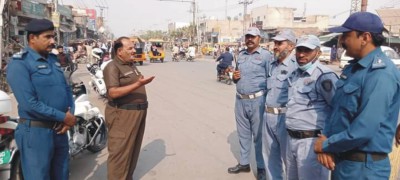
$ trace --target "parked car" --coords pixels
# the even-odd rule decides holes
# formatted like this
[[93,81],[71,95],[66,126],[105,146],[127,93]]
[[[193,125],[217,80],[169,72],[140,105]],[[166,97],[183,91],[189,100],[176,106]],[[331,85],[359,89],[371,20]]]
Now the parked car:
[[323,62],[327,64],[331,61],[331,49],[330,47],[322,46],[321,47],[321,54],[319,58],[320,62]]
[[[400,67],[400,57],[398,53],[391,48],[387,46],[381,46],[382,51],[391,59],[392,59],[393,63],[398,67]],[[349,63],[347,62],[353,59],[353,58],[346,55],[346,50],[345,50],[342,55],[341,60],[339,66],[341,68],[345,68],[343,67]]]

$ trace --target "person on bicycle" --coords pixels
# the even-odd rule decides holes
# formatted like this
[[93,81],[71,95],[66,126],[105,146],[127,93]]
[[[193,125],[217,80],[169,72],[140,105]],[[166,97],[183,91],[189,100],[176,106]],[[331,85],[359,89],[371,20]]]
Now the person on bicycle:
[[232,65],[233,57],[233,56],[229,51],[229,47],[226,47],[225,52],[219,56],[216,60],[216,62],[220,61],[220,62],[217,66],[217,73],[218,77],[223,73],[225,69]]

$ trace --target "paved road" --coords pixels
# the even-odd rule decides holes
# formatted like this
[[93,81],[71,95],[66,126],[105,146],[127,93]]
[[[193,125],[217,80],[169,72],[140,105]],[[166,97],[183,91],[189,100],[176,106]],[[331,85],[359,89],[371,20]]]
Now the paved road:
[[[155,81],[146,86],[149,102],[148,114],[145,134],[137,168],[134,175],[134,179],[152,180],[156,179],[169,180],[175,179],[214,180],[256,179],[254,172],[232,175],[227,173],[227,168],[236,164],[239,156],[239,147],[234,117],[235,86],[216,82],[215,71],[216,65],[213,60],[208,58],[198,59],[194,62],[171,62],[167,57],[165,63],[152,63],[146,62],[143,66],[139,66],[139,70],[146,76],[156,75]],[[87,179],[96,180],[105,180],[107,174],[106,169],[107,149],[96,155],[86,151],[74,158],[71,162],[71,174],[70,179],[75,180]],[[98,97],[95,92],[91,90],[90,97],[92,103],[104,112],[104,100]],[[83,64],[74,75],[86,83],[91,79]],[[254,152],[252,154],[252,169],[255,170]],[[14,107],[13,115],[16,115],[16,107]],[[337,66],[333,68],[338,70]]]

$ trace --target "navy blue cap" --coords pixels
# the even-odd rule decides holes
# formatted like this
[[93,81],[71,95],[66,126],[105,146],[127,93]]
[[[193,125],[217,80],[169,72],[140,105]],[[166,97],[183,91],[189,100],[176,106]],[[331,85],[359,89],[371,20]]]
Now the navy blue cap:
[[342,26],[335,27],[327,29],[331,32],[339,33],[352,31],[355,30],[365,32],[378,33],[382,33],[384,30],[384,26],[382,20],[376,15],[372,13],[366,12],[358,12],[351,14]]
[[36,33],[50,30],[54,30],[54,26],[52,21],[45,19],[32,19],[27,25],[25,29],[26,31]]

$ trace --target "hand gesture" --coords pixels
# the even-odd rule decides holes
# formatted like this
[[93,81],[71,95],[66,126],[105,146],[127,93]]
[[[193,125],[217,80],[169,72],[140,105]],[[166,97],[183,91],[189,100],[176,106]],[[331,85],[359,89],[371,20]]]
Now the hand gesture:
[[72,113],[71,115],[70,109],[70,107],[66,113],[66,115],[64,119],[64,124],[66,124],[68,126],[72,126],[76,124],[76,118]]
[[57,132],[57,134],[63,134],[67,132],[71,127],[63,123],[60,123],[55,129]]
[[139,79],[139,81],[138,81],[141,86],[145,85],[151,82],[152,82],[152,81],[155,77],[156,76],[152,76],[148,78],[144,78],[142,75]]
[[325,135],[321,134],[317,135],[320,137],[315,141],[314,148],[314,152],[318,153],[322,153],[323,152],[322,149],[323,143],[327,138]]
[[241,77],[240,71],[239,70],[235,70],[233,73],[233,80],[239,80]]
[[328,153],[318,153],[317,156],[319,163],[320,163],[325,167],[330,170],[333,171],[335,167],[334,156],[332,154]]

